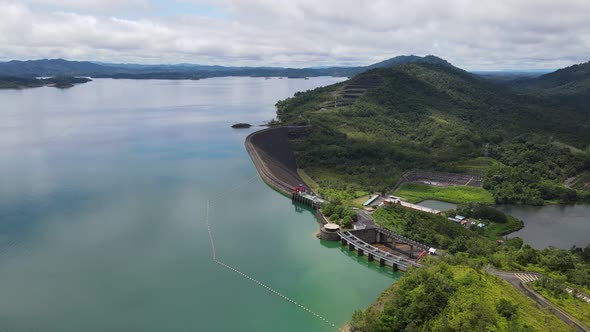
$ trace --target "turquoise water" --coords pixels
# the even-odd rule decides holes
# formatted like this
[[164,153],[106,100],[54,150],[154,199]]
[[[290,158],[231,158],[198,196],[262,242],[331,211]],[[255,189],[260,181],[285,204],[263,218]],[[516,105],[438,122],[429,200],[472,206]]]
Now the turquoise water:
[[259,178],[242,144],[246,135],[256,129],[236,130],[229,128],[235,122],[259,123],[274,116],[274,102],[298,91],[336,82],[336,78],[313,78],[305,80],[238,78],[220,78],[197,81],[138,81],[102,79],[67,90],[44,88],[0,92],[0,231],[0,331],[334,331],[331,326],[255,284],[213,262],[205,220],[207,199],[212,200],[209,216],[219,258],[342,326],[354,310],[368,305],[399,276],[366,261],[336,244],[321,242],[314,237],[318,229],[314,216],[266,186]]

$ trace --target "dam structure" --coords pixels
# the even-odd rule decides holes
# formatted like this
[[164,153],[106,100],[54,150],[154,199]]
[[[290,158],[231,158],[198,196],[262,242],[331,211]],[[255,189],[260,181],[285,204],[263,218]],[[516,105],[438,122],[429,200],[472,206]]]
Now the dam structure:
[[343,246],[347,246],[350,251],[357,250],[358,256],[362,256],[366,255],[369,261],[378,261],[381,266],[391,266],[394,272],[399,270],[406,271],[412,267],[421,267],[423,266],[412,259],[407,258],[402,255],[395,254],[378,248],[361,239],[356,235],[363,236],[360,232],[373,231],[377,234],[379,234],[377,229],[368,229],[360,231],[350,231],[340,232],[341,243]]
[[[291,199],[294,203],[304,205],[315,209],[317,218],[322,226],[318,238],[331,241],[340,241],[342,245],[347,245],[350,251],[356,250],[359,256],[367,256],[369,261],[378,261],[381,266],[391,266],[394,271],[406,271],[412,267],[422,267],[414,258],[416,253],[422,255],[429,247],[380,227],[372,227],[359,230],[351,230],[345,231],[328,221],[322,213],[320,209],[324,201],[305,186],[303,180],[297,172],[298,168],[295,155],[288,145],[289,138],[305,135],[311,130],[311,126],[283,126],[285,127],[269,128],[252,133],[246,137],[245,146],[261,178],[271,187]],[[407,252],[397,248],[401,244],[405,248],[410,248]]]
[[261,178],[271,187],[287,197],[291,197],[295,187],[302,185],[304,182],[297,172],[298,168],[295,155],[289,146],[289,138],[298,135],[305,135],[306,132],[311,129],[311,126],[283,126],[285,127],[269,128],[254,132],[247,136],[245,142],[245,146]]
[[[412,267],[422,267],[422,265],[416,262],[415,253],[420,253],[428,252],[430,247],[426,245],[410,239],[381,227],[368,227],[364,229],[350,230],[347,231],[338,229],[334,230],[332,225],[318,209],[316,215],[322,226],[320,234],[320,238],[332,241],[340,241],[342,246],[348,246],[349,251],[357,251],[358,256],[367,256],[369,261],[378,261],[381,266],[391,266],[394,271],[406,271]],[[395,250],[399,244],[410,249],[408,253]],[[388,248],[393,248],[393,250],[386,250],[378,248],[376,244]],[[332,235],[331,233],[337,234],[337,236]]]

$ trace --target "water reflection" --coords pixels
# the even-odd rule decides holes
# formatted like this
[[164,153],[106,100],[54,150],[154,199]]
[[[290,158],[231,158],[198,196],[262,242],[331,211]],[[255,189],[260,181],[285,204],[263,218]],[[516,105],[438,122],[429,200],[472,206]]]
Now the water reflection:
[[313,209],[306,205],[296,202],[292,201],[292,205],[294,206],[294,211],[298,213],[302,213],[309,212],[314,215],[315,215],[315,213]]
[[564,205],[530,206],[500,205],[497,207],[504,212],[522,220],[525,227],[520,231],[510,234],[510,237],[521,237],[525,242],[530,244],[534,247],[541,249],[549,246],[553,246],[564,249],[568,249],[573,246],[584,247],[590,242],[590,205],[581,205]]
[[332,331],[331,327],[289,304],[281,302],[263,290],[219,268],[210,259],[211,250],[204,221],[207,199],[215,198],[210,211],[219,254],[230,263],[320,311],[340,325],[349,320],[353,310],[370,304],[393,280],[373,266],[353,264],[346,252],[327,247],[311,235],[319,229],[312,209],[295,205],[257,179],[232,191],[227,190],[257,177],[243,144],[246,135],[253,130],[235,131],[229,125],[238,121],[257,123],[275,116],[274,102],[298,91],[336,82],[335,78],[313,78],[306,80],[225,79],[168,82],[156,81],[98,80],[64,91],[47,88],[1,92],[0,124],[9,128],[0,132],[0,329],[15,331],[248,331],[275,332],[279,325],[281,331]]
[[393,278],[399,278],[401,272],[394,272],[391,266],[384,266],[380,267],[378,261],[369,262],[367,256],[358,256],[357,251],[350,251],[347,246],[342,246],[337,242],[332,242],[339,246],[340,252],[350,258],[350,260],[354,261],[358,264],[363,266],[371,270],[379,273],[383,275],[386,275]]

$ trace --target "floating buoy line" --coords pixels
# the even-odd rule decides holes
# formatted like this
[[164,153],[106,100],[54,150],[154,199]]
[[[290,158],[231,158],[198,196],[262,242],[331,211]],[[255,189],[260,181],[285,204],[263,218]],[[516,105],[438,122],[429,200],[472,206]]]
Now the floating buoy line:
[[[342,332],[342,330],[337,325],[327,319],[323,316],[276,290],[262,282],[241,271],[238,269],[221,261],[217,256],[211,224],[209,218],[210,200],[207,200],[205,220],[211,247],[211,257],[213,262],[222,267],[237,274],[243,278],[268,291],[272,294],[296,306],[300,309],[312,315],[318,319]],[[240,187],[250,182],[259,176],[254,176],[240,185],[237,186],[224,193],[216,195],[216,197],[223,195],[236,190]]]

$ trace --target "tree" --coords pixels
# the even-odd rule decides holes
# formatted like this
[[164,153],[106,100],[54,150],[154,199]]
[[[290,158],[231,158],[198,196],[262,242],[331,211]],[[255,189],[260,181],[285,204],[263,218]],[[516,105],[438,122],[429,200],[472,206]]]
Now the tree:
[[340,220],[340,216],[337,214],[335,213],[333,214],[329,217],[330,221],[336,223]]
[[345,216],[342,220],[340,227],[341,226],[345,228],[350,228],[353,222],[351,217],[349,216]]
[[582,257],[585,261],[590,262],[590,243],[584,248],[583,252]]
[[501,315],[507,319],[511,319],[517,315],[518,307],[516,304],[513,304],[505,299],[500,299],[496,306],[497,312]]
[[565,250],[561,250],[551,247],[543,251],[544,257],[544,265],[551,269],[556,271],[565,272],[575,267],[572,255],[569,251]]
[[539,257],[537,250],[536,250],[529,245],[527,243],[521,250],[517,251],[515,255],[515,259],[517,263],[523,266],[525,266],[529,264],[534,264],[538,263]]

